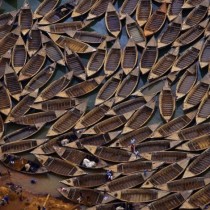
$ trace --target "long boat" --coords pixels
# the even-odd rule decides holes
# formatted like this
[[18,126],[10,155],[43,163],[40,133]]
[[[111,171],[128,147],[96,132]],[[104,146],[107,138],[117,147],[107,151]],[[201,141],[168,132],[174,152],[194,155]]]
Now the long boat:
[[170,5],[169,3],[167,14],[167,16],[170,22],[178,17],[182,12],[182,7],[184,3],[184,0],[175,0],[170,2],[172,3]]
[[131,39],[129,39],[124,49],[123,49],[121,61],[121,65],[123,70],[126,75],[130,73],[135,67],[137,63],[138,59],[138,52],[135,42]]
[[[88,153],[80,150],[74,149],[67,147],[62,147],[54,146],[54,149],[55,151],[59,156],[60,157],[68,162],[69,162],[80,167],[85,168],[94,169],[103,168],[108,165],[107,164],[106,162],[96,157],[95,156]],[[89,159],[87,160],[94,161],[95,163],[95,165],[91,167],[84,165],[83,160],[85,159]]]
[[12,29],[13,25],[13,22],[11,21],[10,20],[7,24],[2,26],[0,24],[0,39],[1,39],[8,34],[9,34]]
[[203,0],[195,0],[197,1],[191,0],[186,0],[182,8],[187,9],[193,8],[200,4]]
[[78,121],[84,114],[87,107],[87,101],[84,101],[84,102],[66,112],[65,114],[52,125],[48,131],[47,136],[52,136],[60,134],[62,134],[67,131],[68,131],[75,126],[75,125]]
[[11,58],[11,50],[8,51],[3,55],[2,56],[0,59],[0,79],[4,76],[5,72],[6,64],[10,64]]
[[191,66],[190,66],[180,78],[177,84],[176,89],[176,100],[178,100],[186,96],[196,83],[198,75],[198,66],[199,65],[195,64]]
[[20,10],[15,10],[10,12],[4,13],[3,12],[0,16],[0,26],[3,26],[9,23],[13,24],[15,20],[17,15],[18,15],[19,11]]
[[0,139],[3,135],[4,131],[4,122],[1,115],[0,116]]
[[158,53],[157,42],[154,36],[149,40],[149,41],[146,46],[142,53],[140,61],[140,70],[142,74],[146,74],[150,71],[152,67],[156,62],[158,57]]
[[203,68],[209,65],[210,61],[209,56],[210,58],[210,46],[209,48],[210,44],[210,37],[208,37],[203,46],[199,55],[199,63],[201,67],[202,68]]
[[134,40],[137,45],[144,48],[146,44],[146,39],[144,33],[142,29],[138,23],[128,15],[126,15],[126,29],[128,36]]
[[27,52],[25,44],[21,36],[20,36],[17,41],[12,51],[11,60],[11,62],[12,66],[16,73],[18,73],[24,66],[27,60]]
[[144,27],[144,32],[145,36],[150,36],[156,33],[161,29],[165,22],[166,18],[167,8],[167,4],[165,3],[163,3],[156,11],[152,13]]
[[126,0],[126,2],[125,0],[120,8],[119,13],[120,19],[124,19],[126,16],[126,14],[130,15],[130,16],[135,12],[137,5],[139,1],[140,0],[136,0],[132,1]]
[[205,37],[208,37],[210,33],[210,22],[209,22],[206,28],[204,33]]

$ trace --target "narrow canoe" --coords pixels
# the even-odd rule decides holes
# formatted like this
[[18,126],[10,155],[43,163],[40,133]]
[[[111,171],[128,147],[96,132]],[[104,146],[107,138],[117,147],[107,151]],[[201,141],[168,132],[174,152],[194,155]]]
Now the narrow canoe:
[[199,63],[201,67],[202,68],[203,68],[209,65],[210,61],[210,37],[208,37],[208,38],[205,42],[203,46],[199,55]]
[[71,81],[73,76],[73,72],[68,72],[68,73],[64,75],[58,79],[49,84],[41,93],[37,98],[35,101],[36,102],[40,102],[48,100],[52,98],[58,94],[60,92],[66,87],[70,84]]
[[62,20],[72,13],[73,10],[75,5],[73,2],[69,1],[70,2],[61,5],[57,7],[53,10],[51,10],[47,13],[45,13],[44,17],[39,21],[39,25],[43,25],[52,24],[58,22]]
[[178,132],[189,125],[193,120],[196,115],[197,111],[198,110],[196,110],[178,117],[162,125],[158,128],[154,132],[152,135],[152,138],[163,138],[168,136],[172,134],[173,133]]
[[0,139],[3,135],[4,131],[4,122],[1,115],[0,116]]
[[35,155],[36,157],[43,166],[47,168],[47,170],[53,173],[63,176],[76,176],[86,174],[83,170],[76,166],[64,160],[61,160],[61,159],[49,156],[41,155]]
[[23,68],[26,63],[27,59],[27,50],[24,42],[21,36],[20,36],[17,41],[12,51],[11,60],[12,65],[16,73],[17,73]]
[[52,64],[47,66],[41,70],[38,74],[31,78],[31,79],[26,85],[23,90],[21,94],[21,96],[31,93],[39,89],[45,85],[50,80],[52,76],[55,71],[56,65],[56,63],[54,63]]
[[184,101],[183,106],[183,110],[186,110],[194,107],[200,104],[200,103],[202,99],[209,90],[210,82],[210,73],[207,73],[201,80],[196,83],[194,87],[193,86],[187,95]]
[[33,17],[34,19],[38,19],[43,17],[46,14],[55,8],[59,2],[59,0],[43,0],[45,1],[41,2],[34,12]]
[[158,60],[158,61],[151,69],[149,76],[148,75],[149,80],[153,80],[158,78],[162,76],[170,70],[170,69],[173,65],[178,56],[179,52],[179,47],[175,48],[173,48],[168,51],[168,53],[167,53]]
[[118,12],[116,10],[112,3],[109,2],[106,12],[105,17],[105,24],[108,31],[110,33],[115,37],[118,37],[122,29],[121,21],[120,21]]
[[[46,173],[49,171],[45,168],[47,167],[41,166],[41,165],[27,159],[20,156],[18,156],[11,154],[5,154],[1,161],[5,166],[12,170],[14,170],[22,173],[29,174],[37,175],[40,174]],[[28,162],[30,164],[30,168],[29,171],[26,171],[25,166]],[[11,164],[11,159],[13,160],[14,164]]]
[[152,100],[137,110],[127,122],[124,127],[122,133],[127,133],[137,129],[141,127],[146,123],[149,121],[153,114],[155,110],[155,107],[156,103],[155,99],[152,99]]
[[144,31],[145,36],[150,36],[156,33],[161,29],[165,22],[166,18],[167,8],[167,4],[165,3],[163,3],[156,11],[152,13],[150,17],[148,19],[147,23],[145,24]]
[[128,162],[133,161],[137,159],[139,159],[139,157],[137,157],[132,153],[128,151],[120,149],[115,148],[111,148],[103,146],[98,146],[100,147],[89,145],[85,145],[84,147],[92,154],[97,157],[106,161],[115,162],[113,163]]
[[87,106],[87,101],[84,101],[84,102],[75,107],[68,111],[59,119],[52,125],[48,131],[47,136],[54,136],[59,134],[63,134],[63,133],[68,131],[75,126],[75,125],[78,121],[84,114],[86,110]]
[[98,47],[96,51],[92,53],[88,61],[86,69],[86,73],[88,77],[92,76],[99,72],[100,70],[103,66],[107,53],[107,45],[106,41],[103,41]]
[[204,0],[186,0],[182,8],[187,9],[194,8],[195,7],[203,1]]
[[109,146],[112,147],[122,147],[126,149],[130,149],[131,141],[133,138],[135,141],[135,145],[137,145],[151,137],[152,133],[156,130],[159,124],[152,124],[154,125],[146,126],[145,126],[141,128],[135,130],[127,134],[123,135],[120,136],[114,143]]
[[117,90],[115,94],[115,103],[118,103],[130,96],[137,86],[139,82],[140,73],[139,68],[140,67],[137,67],[125,77]]
[[143,50],[140,61],[140,70],[143,75],[149,72],[154,64],[156,63],[158,57],[158,53],[157,42],[154,36],[149,40],[149,42],[147,44],[145,49]]
[[6,24],[1,26],[0,24],[0,39],[1,39],[5,36],[9,34],[13,27],[13,21],[12,20],[10,21]]
[[49,34],[50,38],[60,47],[63,48],[67,47],[71,50],[76,53],[82,53],[80,54],[86,53],[90,53],[95,51],[96,49],[87,44],[76,39],[71,38],[66,36],[54,34]]
[[0,26],[3,26],[9,23],[9,22],[13,23],[15,21],[16,17],[19,12],[19,10],[15,10],[15,11],[8,12],[6,13],[2,13],[0,16]]
[[192,177],[199,175],[204,172],[208,169],[209,169],[210,165],[210,150],[209,148],[207,149],[203,152],[189,165],[185,171],[185,174],[184,172],[183,178]]
[[113,100],[108,100],[110,101],[105,102],[102,104],[93,108],[93,109],[88,112],[82,117],[80,119],[74,127],[76,130],[81,129],[83,129],[93,125],[102,120],[106,115],[107,111],[111,108],[113,104]]
[[[173,43],[178,37],[181,31],[182,21],[182,14],[179,14],[173,21],[169,23],[166,29],[166,30],[163,31],[158,38],[158,48],[166,47],[167,46]],[[178,46],[174,44],[172,44],[175,46]]]
[[4,82],[11,96],[18,101],[20,100],[20,98],[22,90],[22,84],[18,81],[18,77],[15,71],[7,64],[6,63],[6,67],[4,77]]
[[119,15],[120,19],[124,19],[126,17],[126,13],[127,14],[131,16],[134,12],[136,8],[139,1],[140,0],[128,1],[130,0],[125,0],[120,8],[119,13]]
[[152,1],[150,0],[140,0],[138,4],[136,10],[136,19],[138,23],[141,27],[145,25],[149,18],[152,12]]
[[208,11],[209,2],[208,0],[204,0],[204,1],[197,5],[187,16],[183,22],[182,26],[182,30],[185,30],[190,28],[196,25],[204,18]]
[[71,71],[72,71],[74,75],[75,76],[83,80],[86,80],[86,77],[85,68],[81,59],[78,55],[77,53],[71,51],[69,48],[65,47],[65,53],[64,51],[65,61],[70,72]]
[[103,103],[112,97],[119,88],[122,82],[123,75],[123,71],[121,70],[107,80],[103,85],[98,92],[96,96],[95,102],[95,106]]
[[2,56],[0,59],[0,79],[4,76],[5,72],[6,64],[10,64],[11,58],[11,50],[8,51],[3,55]]
[[190,66],[180,78],[177,84],[176,89],[176,100],[178,100],[186,96],[196,83],[198,75],[198,66],[199,65],[195,64],[191,66]]
[[169,3],[167,14],[167,16],[169,20],[170,21],[174,20],[176,18],[182,13],[182,8],[184,7],[182,7],[184,3],[184,0],[175,0],[170,2],[172,3],[170,5]]
[[19,81],[25,80],[30,78],[32,77],[40,71],[45,62],[46,58],[46,52],[45,48],[41,48],[36,54],[29,59],[20,72],[19,77]]
[[97,76],[99,77],[92,78],[87,80],[80,83],[78,83],[68,88],[57,94],[57,96],[65,98],[71,98],[83,96],[93,91],[101,85],[105,77],[106,76]]
[[146,39],[144,33],[142,29],[138,23],[128,15],[126,15],[126,30],[128,35],[130,39],[133,39],[137,45],[144,48],[146,44]]
[[125,47],[122,52],[121,65],[123,70],[126,75],[130,73],[135,67],[137,63],[138,59],[138,50],[136,46],[134,41],[131,39],[129,39]]
[[33,22],[33,13],[31,9],[28,1],[26,0],[25,0],[23,5],[20,10],[20,12],[18,18],[18,26],[20,27],[21,31],[22,34],[25,35],[28,33],[32,26]]
[[121,61],[121,56],[122,52],[120,44],[119,39],[117,39],[110,49],[106,56],[104,64],[104,73],[108,76],[112,75],[115,71],[116,72],[120,65]]
[[161,117],[167,122],[172,118],[176,108],[176,99],[172,91],[170,86],[169,86],[168,82],[166,82],[159,96],[159,109]]
[[205,37],[208,37],[210,34],[210,22],[209,22],[205,30],[205,34],[204,32]]

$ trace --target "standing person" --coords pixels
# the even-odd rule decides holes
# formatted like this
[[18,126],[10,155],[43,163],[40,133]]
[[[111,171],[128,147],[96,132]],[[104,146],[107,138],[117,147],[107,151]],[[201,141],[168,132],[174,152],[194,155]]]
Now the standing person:
[[41,206],[39,204],[37,207],[37,210],[41,210]]

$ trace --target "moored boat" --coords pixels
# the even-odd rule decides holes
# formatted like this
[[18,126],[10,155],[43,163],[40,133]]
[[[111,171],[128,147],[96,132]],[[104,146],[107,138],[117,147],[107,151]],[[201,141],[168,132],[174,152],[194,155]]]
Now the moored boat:
[[210,37],[208,37],[208,38],[205,42],[203,46],[199,55],[199,63],[201,67],[202,68],[203,68],[209,65],[210,61],[209,56],[210,58]]
[[182,8],[187,9],[193,8],[202,2],[204,0],[195,0],[197,1],[191,0],[186,0],[186,1],[182,7]]
[[174,20],[177,16],[181,14],[182,10],[182,7],[184,3],[184,0],[175,0],[170,2],[172,3],[170,5],[169,3],[167,14],[167,16],[169,20],[170,21]]
[[120,8],[119,13],[120,19],[122,19],[126,17],[126,13],[127,14],[131,16],[134,12],[136,8],[139,1],[140,0],[136,0],[132,1],[126,0],[126,2],[125,0]]
[[19,12],[19,10],[15,10],[10,12],[4,13],[3,12],[0,16],[0,26],[3,26],[9,23],[9,22],[13,23],[15,21],[16,17]]
[[2,56],[0,59],[0,79],[4,76],[6,65],[6,64],[10,64],[11,58],[11,50],[10,50],[3,55]]

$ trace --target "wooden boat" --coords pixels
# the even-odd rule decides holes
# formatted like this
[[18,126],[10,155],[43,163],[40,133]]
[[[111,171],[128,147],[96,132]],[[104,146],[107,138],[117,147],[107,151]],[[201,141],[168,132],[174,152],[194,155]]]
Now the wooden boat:
[[94,135],[88,136],[83,138],[79,138],[79,139],[66,145],[67,147],[79,149],[84,149],[84,146],[82,145],[88,145],[99,146],[103,146],[109,143],[117,137],[121,132],[122,131],[115,131],[113,132],[109,132],[104,134]]
[[2,56],[0,59],[0,79],[4,76],[5,72],[6,64],[10,64],[11,54],[11,50],[10,50],[3,55]]
[[138,59],[138,51],[134,41],[131,39],[130,38],[126,45],[124,49],[123,49],[121,61],[122,64],[121,65],[123,70],[126,75],[130,73],[135,67]]
[[46,139],[28,139],[26,140],[20,140],[13,142],[7,143],[1,146],[0,149],[0,154],[15,154],[25,152],[33,149],[37,147],[46,141]]
[[166,18],[167,8],[167,4],[165,3],[163,3],[156,11],[152,13],[150,17],[148,19],[147,23],[145,24],[144,31],[145,36],[150,36],[156,33],[161,29],[165,22]]
[[35,102],[40,102],[48,100],[52,98],[58,94],[60,92],[66,87],[70,84],[71,81],[73,76],[73,72],[68,72],[68,73],[64,75],[58,79],[49,84],[40,94],[36,99]]
[[[63,180],[60,182],[69,186],[77,187],[81,187],[90,188],[99,186],[105,184],[107,181],[107,177],[106,173],[91,173],[93,174],[89,174],[77,177],[71,178],[64,180]],[[115,174],[114,172],[113,177],[113,179],[117,178],[120,174],[119,173]]]
[[92,8],[97,1],[95,0],[88,1],[84,0],[83,0],[79,2],[74,9],[71,16],[72,18],[84,15],[85,14]]
[[197,1],[191,0],[186,0],[186,1],[182,7],[182,8],[186,9],[193,8],[201,3],[203,0],[195,0]]
[[186,110],[194,107],[200,104],[200,103],[202,99],[209,90],[210,82],[210,73],[207,73],[201,80],[196,83],[194,87],[193,86],[187,95],[184,101],[183,106],[183,110]]
[[0,26],[3,26],[9,23],[13,24],[14,20],[15,22],[16,17],[19,12],[19,10],[15,10],[15,11],[8,12],[6,13],[2,13],[0,16]]
[[5,115],[8,115],[12,108],[12,104],[8,89],[7,90],[1,82],[0,85],[0,112]]
[[84,101],[84,102],[75,107],[68,111],[59,119],[52,125],[48,131],[47,136],[52,136],[64,133],[64,132],[68,131],[75,126],[75,125],[78,121],[84,114],[86,110],[87,106],[87,101]]
[[88,129],[84,132],[82,133],[85,134],[91,135],[94,134],[101,134],[106,133],[110,131],[112,131],[124,125],[132,115],[133,113],[133,111],[126,113],[122,115],[117,115],[104,120],[100,122]]
[[[14,170],[22,173],[29,174],[37,175],[40,174],[46,173],[49,171],[46,168],[34,162],[22,157],[11,154],[4,154],[3,158],[1,160],[2,163],[7,167],[12,170]],[[25,166],[28,162],[30,165],[30,167],[28,171],[26,170]],[[11,159],[14,163],[14,164],[11,163]]]
[[77,130],[86,128],[95,124],[104,118],[107,112],[111,108],[113,104],[113,100],[110,100],[105,102],[99,106],[94,107],[94,108],[87,113],[82,117],[80,119],[74,127]]
[[209,1],[207,0],[205,0],[203,1],[194,8],[187,16],[183,22],[182,26],[182,30],[185,30],[190,28],[198,24],[206,15],[208,11]]
[[[166,47],[167,46],[173,43],[178,37],[181,31],[182,21],[182,14],[179,14],[173,21],[169,23],[165,31],[161,33],[159,37],[158,38],[158,48]],[[177,46],[175,43],[172,45]]]
[[199,63],[201,67],[202,68],[203,68],[209,65],[210,59],[209,60],[210,54],[210,37],[208,37],[208,38],[205,42],[203,46],[199,55]]
[[146,126],[139,128],[127,134],[123,135],[120,136],[114,143],[109,146],[112,147],[122,147],[126,149],[130,149],[131,141],[133,138],[135,141],[135,145],[137,145],[149,138],[150,138],[152,134],[157,128],[159,124],[152,124],[154,125]]
[[139,82],[140,73],[139,68],[140,67],[137,67],[125,77],[117,90],[115,94],[115,103],[118,103],[130,96],[137,86]]
[[63,52],[60,49],[54,42],[44,35],[42,33],[42,44],[44,45],[46,52],[47,55],[52,61],[64,66],[65,64]]
[[143,188],[147,188],[158,187],[171,181],[175,179],[182,174],[185,169],[187,166],[189,162],[189,159],[184,159],[186,160],[181,160],[181,161],[170,164],[170,165],[163,168],[151,176],[142,186]]
[[184,176],[183,174],[183,178],[192,177],[199,175],[207,170],[210,166],[210,160],[209,158],[210,150],[209,148],[207,149],[203,152],[189,165],[185,171]]
[[53,10],[52,10],[45,14],[43,18],[39,21],[39,25],[43,25],[52,24],[58,22],[62,20],[72,13],[73,10],[75,6],[76,5],[72,2],[74,1],[70,1],[57,7]]
[[24,66],[27,60],[27,52],[25,44],[21,36],[20,36],[17,41],[12,51],[11,60],[11,62],[12,66],[16,73],[18,73]]
[[7,64],[6,63],[6,67],[4,77],[4,81],[7,88],[11,96],[18,101],[20,100],[20,98],[22,90],[22,86],[20,82],[18,81],[18,77],[15,71]]
[[90,153],[99,158],[103,160],[104,160],[116,163],[124,162],[128,162],[133,161],[139,158],[140,157],[136,157],[136,155],[128,151],[115,148],[111,148],[102,146],[97,147],[97,146],[88,145],[84,145],[85,149],[87,149]]
[[184,203],[187,198],[189,197],[192,192],[193,191],[186,191],[188,192],[184,192],[176,193],[172,194],[153,202],[147,205],[147,206],[142,208],[142,210],[152,210],[164,208],[165,209],[177,209],[180,205]]
[[109,2],[106,12],[105,17],[105,21],[106,27],[110,34],[111,33],[114,37],[118,37],[122,29],[122,27],[118,12],[116,10],[111,2]]
[[205,30],[205,34],[204,32],[205,37],[208,37],[210,33],[210,22],[209,22]]
[[40,71],[45,62],[46,58],[46,52],[45,48],[41,48],[36,54],[29,59],[20,72],[19,77],[19,81],[25,80],[30,78],[32,77]]
[[[103,168],[108,165],[107,164],[105,161],[101,160],[93,155],[89,154],[89,153],[67,147],[62,147],[54,146],[54,149],[55,151],[59,156],[60,157],[70,163],[76,165],[80,167],[93,169],[102,168]],[[96,162],[94,163],[96,164],[92,167],[88,167],[82,163],[84,159],[88,159],[88,160]]]
[[134,40],[137,45],[144,48],[146,44],[146,39],[144,33],[142,29],[139,24],[128,15],[126,15],[126,30],[129,37],[129,38]]
[[88,20],[97,18],[103,15],[106,11],[109,3],[114,3],[114,0],[110,0],[104,1],[105,0],[100,0],[96,2],[91,9],[86,19]]
[[83,80],[86,80],[86,77],[85,68],[80,57],[77,55],[78,54],[73,52],[68,48],[66,46],[65,50],[65,54],[64,52],[65,57],[65,61],[69,70],[72,71],[73,71],[74,76],[75,76]]
[[39,89],[45,85],[51,78],[54,72],[56,67],[56,63],[52,63],[52,64],[47,66],[41,70],[38,74],[33,77],[32,78],[27,84],[24,88],[21,94],[22,96],[33,92]]
[[38,28],[38,24],[36,21],[33,26],[29,32],[29,33],[26,45],[27,49],[27,51],[30,57],[36,53],[41,47],[42,45],[41,32]]
[[71,50],[76,53],[90,53],[95,51],[96,49],[85,43],[75,39],[73,39],[69,37],[61,35],[53,34],[49,34],[50,38],[60,47],[63,48],[67,47]]
[[145,74],[149,72],[154,64],[156,63],[158,57],[158,53],[157,42],[154,36],[153,36],[147,44],[145,49],[143,50],[140,61],[140,70],[142,74]]
[[150,73],[148,77],[149,80],[153,80],[158,78],[162,76],[170,70],[170,69],[173,65],[178,56],[179,52],[179,47],[175,48],[173,48],[168,51],[168,53],[167,53],[159,59],[157,63],[152,67]]
[[40,155],[35,155],[36,157],[43,166],[46,167],[47,170],[53,173],[63,176],[77,176],[81,175],[86,174],[83,170],[76,166],[64,160],[50,156]]
[[99,190],[111,192],[114,192],[123,190],[132,188],[137,186],[141,184],[148,178],[152,175],[152,172],[148,172],[145,177],[145,175],[143,173],[139,172],[139,173],[132,174],[127,176],[124,176],[115,180],[109,182],[97,188]]
[[121,70],[107,80],[103,85],[98,92],[96,96],[95,102],[95,106],[103,103],[112,97],[119,88],[121,84],[123,76],[123,71]]
[[137,0],[132,1],[126,0],[126,2],[125,0],[120,8],[119,13],[119,15],[120,19],[124,19],[126,17],[126,13],[127,14],[131,16],[134,12],[136,9],[137,5],[139,1]]
[[156,101],[153,98],[152,100],[137,110],[127,122],[124,127],[122,133],[127,133],[137,129],[141,127],[147,122],[149,121],[149,120],[152,116],[154,112],[155,108]]
[[208,19],[205,20],[199,24],[191,28],[185,32],[183,33],[174,41],[173,46],[184,46],[189,44],[193,42],[199,38],[204,32],[207,24],[208,23]]
[[101,85],[103,81],[105,77],[106,76],[97,76],[99,77],[92,78],[87,80],[80,83],[78,83],[68,88],[57,94],[57,96],[65,98],[71,98],[83,96],[93,91]]
[[92,53],[92,54],[89,59],[86,67],[86,73],[88,77],[92,76],[99,72],[100,70],[103,66],[107,53],[107,46],[106,41],[103,41],[98,47],[96,51]]
[[172,134],[173,133],[178,132],[189,125],[193,120],[196,114],[197,110],[180,116],[162,125],[154,131],[154,132],[151,137],[154,138],[163,138],[168,136]]
[[172,91],[170,86],[169,86],[168,82],[166,82],[159,96],[159,108],[161,117],[167,122],[172,118],[176,108],[176,100],[174,95]]
[[32,26],[33,22],[33,13],[31,9],[28,1],[26,0],[25,0],[23,5],[20,10],[20,12],[18,18],[18,24],[21,30],[21,32],[24,36],[25,35],[28,33]]
[[151,0],[141,0],[143,1],[139,1],[136,9],[136,19],[138,23],[141,27],[144,25],[145,25],[149,18],[152,12],[152,4]]
[[4,122],[1,115],[0,116],[0,138],[1,138],[4,132]]
[[106,56],[104,64],[104,73],[108,76],[112,75],[115,71],[116,72],[120,65],[121,61],[121,47],[119,41],[119,39],[117,39],[110,49]]
[[191,89],[192,89],[195,84],[197,80],[198,74],[198,65],[196,64],[194,64],[186,70],[184,74],[182,75],[177,84],[176,89],[176,100],[178,100],[182,98],[188,94]]
[[33,17],[34,19],[38,19],[43,17],[46,14],[51,11],[56,7],[59,2],[59,0],[43,0],[45,1],[41,2],[34,12]]
[[54,153],[55,153],[54,146],[59,146],[63,145],[61,143],[62,140],[67,139],[69,143],[70,142],[74,142],[77,138],[77,136],[71,131],[72,132],[68,132],[64,134],[58,136],[49,140],[45,143],[41,145],[32,151],[31,153],[36,154],[46,155],[50,155]]
[[[72,202],[82,204],[86,206],[94,206],[94,205],[107,203],[112,201],[116,199],[110,195],[106,193],[102,192],[93,189],[69,187],[67,188],[59,188],[58,190],[64,197],[68,199]],[[79,198],[81,198],[81,201],[79,202],[78,197]]]
[[174,20],[176,18],[180,15],[181,15],[183,7],[184,1],[185,0],[175,0],[170,2],[172,3],[170,5],[169,3],[167,14],[167,16],[169,20],[170,21]]
[[1,26],[0,24],[0,39],[1,39],[5,36],[9,34],[13,27],[13,21],[12,20],[10,21],[6,24]]
[[123,201],[136,203],[137,202],[145,202],[145,203],[160,199],[161,198],[169,194],[169,192],[165,192],[160,190],[151,189],[133,188],[135,189],[130,189],[119,191],[110,194],[116,197],[118,199]]

